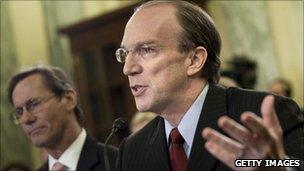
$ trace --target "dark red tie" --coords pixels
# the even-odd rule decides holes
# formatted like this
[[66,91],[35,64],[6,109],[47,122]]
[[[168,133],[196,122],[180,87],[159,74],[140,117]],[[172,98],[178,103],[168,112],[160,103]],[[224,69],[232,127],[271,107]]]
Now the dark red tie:
[[171,163],[172,169],[174,171],[186,171],[187,165],[187,157],[184,148],[183,149],[184,140],[177,128],[173,128],[170,134],[171,142],[169,150]]

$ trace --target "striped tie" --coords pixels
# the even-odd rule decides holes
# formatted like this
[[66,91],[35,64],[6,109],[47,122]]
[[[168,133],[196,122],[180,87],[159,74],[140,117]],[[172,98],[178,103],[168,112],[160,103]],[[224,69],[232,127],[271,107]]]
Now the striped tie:
[[187,157],[184,148],[183,149],[184,140],[177,128],[173,128],[175,129],[172,129],[171,134],[170,132],[171,144],[169,150],[171,163],[172,169],[174,171],[186,171],[187,167]]

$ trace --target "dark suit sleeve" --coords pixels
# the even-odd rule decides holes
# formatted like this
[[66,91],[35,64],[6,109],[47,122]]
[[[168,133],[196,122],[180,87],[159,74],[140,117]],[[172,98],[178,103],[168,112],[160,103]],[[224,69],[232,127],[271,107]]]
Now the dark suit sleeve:
[[290,99],[285,98],[281,97],[276,97],[275,106],[276,112],[278,117],[280,121],[281,127],[283,128],[284,136],[283,138],[285,151],[286,154],[291,157],[300,159],[304,160],[304,134],[303,121],[303,117],[302,113],[300,109],[296,103]]
[[279,117],[280,123],[283,129],[283,138],[284,148],[286,155],[290,158],[296,159],[300,159],[301,163],[300,167],[296,168],[292,168],[298,170],[304,170],[304,141],[303,114],[298,106],[293,100],[281,97],[276,97],[275,105],[277,116]]

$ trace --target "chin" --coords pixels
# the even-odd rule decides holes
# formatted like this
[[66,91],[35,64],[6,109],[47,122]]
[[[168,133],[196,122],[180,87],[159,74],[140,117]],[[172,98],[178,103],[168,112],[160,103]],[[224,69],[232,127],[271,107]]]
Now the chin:
[[43,148],[47,146],[47,143],[43,141],[35,140],[34,142],[32,139],[32,144],[33,144],[37,147]]
[[136,106],[139,112],[144,112],[149,111],[150,107],[147,105],[139,103],[136,103]]
[[46,137],[44,137],[40,135],[41,136],[33,137],[31,139],[32,144],[33,144],[37,147],[42,147],[40,148],[47,147],[49,144],[49,142]]

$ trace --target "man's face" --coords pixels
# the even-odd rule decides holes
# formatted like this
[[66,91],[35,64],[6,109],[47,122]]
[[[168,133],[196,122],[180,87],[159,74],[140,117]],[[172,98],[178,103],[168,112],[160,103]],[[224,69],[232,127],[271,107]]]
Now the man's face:
[[42,101],[37,107],[39,109],[32,113],[30,113],[23,107],[23,112],[20,119],[20,124],[23,129],[33,144],[39,147],[50,147],[54,145],[60,141],[65,128],[68,121],[66,106],[64,104],[64,99],[59,99],[49,90],[45,86],[42,79],[41,75],[37,74],[33,74],[20,81],[16,86],[12,94],[14,107],[17,108],[22,106],[26,103],[43,99],[47,99],[46,101]]
[[186,65],[185,65],[187,53],[180,53],[178,50],[179,38],[181,30],[182,30],[175,16],[175,9],[170,5],[158,5],[141,9],[134,14],[127,24],[121,46],[130,51],[126,59],[123,70],[124,74],[128,76],[130,88],[135,99],[136,105],[139,111],[150,111],[161,114],[165,113],[173,108],[176,108],[184,99],[182,91],[187,89],[186,83],[188,78],[186,72]]

